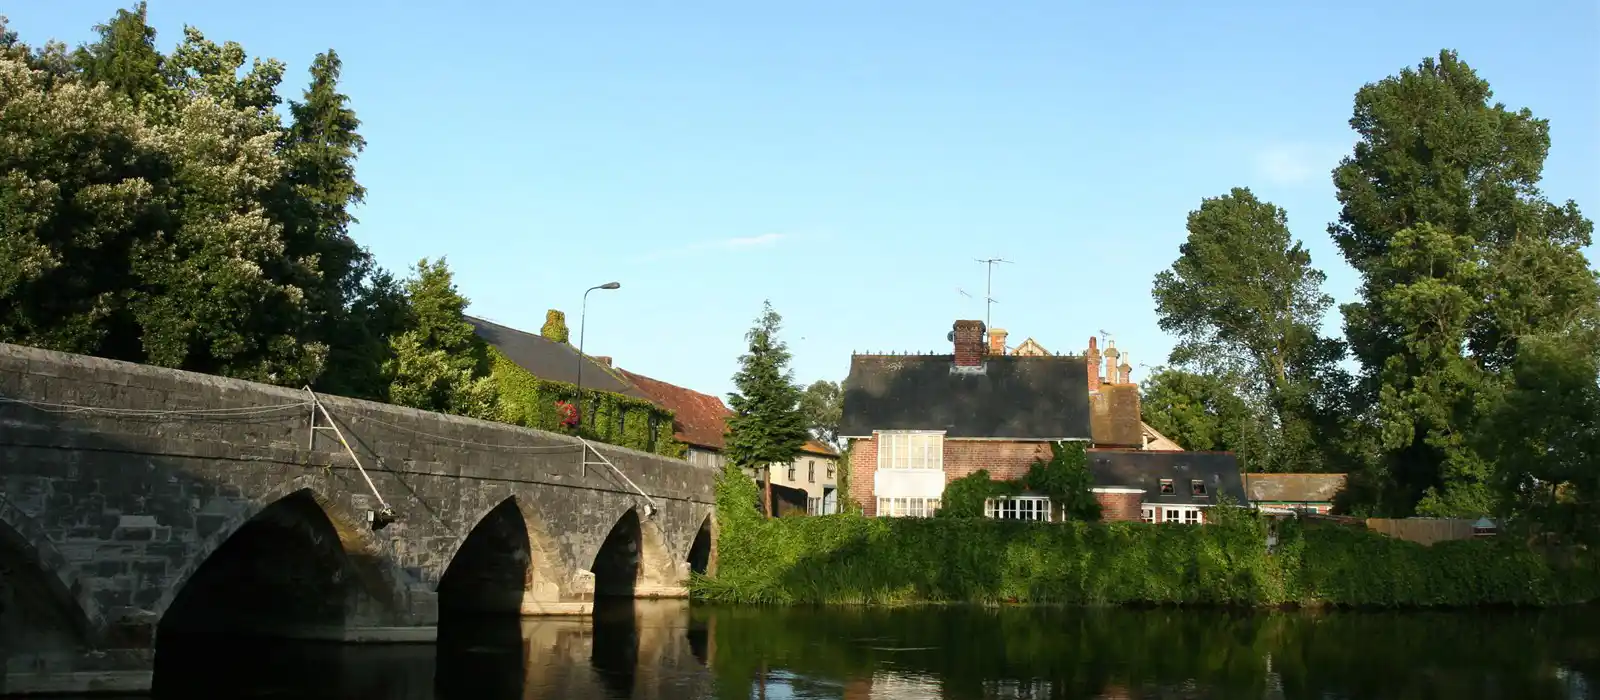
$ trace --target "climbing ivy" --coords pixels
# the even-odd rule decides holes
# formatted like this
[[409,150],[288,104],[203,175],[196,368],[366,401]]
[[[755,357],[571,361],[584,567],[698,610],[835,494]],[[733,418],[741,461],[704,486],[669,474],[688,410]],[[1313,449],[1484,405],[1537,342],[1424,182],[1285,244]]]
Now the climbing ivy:
[[1086,451],[1081,442],[1058,442],[1051,445],[1052,456],[1050,460],[1036,459],[1023,479],[1011,480],[992,480],[988,472],[982,469],[948,483],[942,495],[938,516],[958,518],[984,518],[985,503],[988,499],[1014,496],[1028,490],[1048,496],[1062,519],[1083,521],[1098,521],[1101,514],[1100,505],[1091,492],[1092,478],[1088,472]]
[[[687,448],[673,437],[673,413],[642,399],[584,388],[582,401],[577,401],[578,389],[575,385],[536,377],[491,347],[489,351],[490,375],[498,390],[498,420],[511,424],[572,435],[680,459]],[[579,407],[581,422],[575,428],[563,425],[562,402]]]

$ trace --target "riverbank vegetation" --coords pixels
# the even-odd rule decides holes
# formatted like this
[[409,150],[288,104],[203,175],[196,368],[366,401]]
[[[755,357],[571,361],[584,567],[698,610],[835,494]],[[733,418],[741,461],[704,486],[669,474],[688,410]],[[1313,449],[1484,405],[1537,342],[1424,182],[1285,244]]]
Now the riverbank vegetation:
[[[0,341],[282,385],[564,432],[675,456],[684,450],[671,436],[671,413],[638,400],[537,380],[498,359],[463,317],[467,304],[443,258],[419,261],[405,280],[383,269],[349,233],[366,191],[356,178],[355,161],[366,145],[357,115],[340,89],[342,62],[332,49],[313,58],[306,87],[285,105],[279,93],[286,66],[276,59],[250,58],[239,43],[215,41],[192,26],[169,52],[160,51],[143,2],[96,26],[97,39],[75,48],[53,41],[33,48],[0,22],[0,243]],[[565,323],[553,317],[546,333],[566,343]],[[568,422],[556,402],[583,410],[580,419]]]
[[1600,593],[1600,576],[1588,560],[1556,558],[1512,538],[1454,541],[1425,546],[1358,529],[1284,522],[1276,527],[1276,545],[1268,552],[1268,521],[1245,509],[1218,507],[1210,525],[1194,526],[1088,522],[1040,523],[979,518],[869,518],[857,515],[764,519],[753,506],[759,498],[753,481],[731,468],[718,483],[718,564],[715,577],[695,576],[690,583],[695,598],[708,602],[775,604],[1037,603],[1078,605],[1337,606],[1388,608],[1499,605],[1559,605],[1591,601]]
[[1331,173],[1341,210],[1326,231],[1360,281],[1356,299],[1341,306],[1343,336],[1325,337],[1321,328],[1335,301],[1320,289],[1325,276],[1287,226],[1287,212],[1242,187],[1204,201],[1188,217],[1188,235],[1171,267],[1155,277],[1153,291],[1161,328],[1179,338],[1168,365],[1146,379],[1143,404],[1146,422],[1191,450],[1235,450],[1248,471],[1349,473],[1340,508],[1355,515],[1522,518],[1575,542],[1600,543],[1600,524],[1592,505],[1600,495],[1600,472],[1591,463],[1600,448],[1600,284],[1583,250],[1592,244],[1593,224],[1572,201],[1552,202],[1539,188],[1552,138],[1549,121],[1496,102],[1489,84],[1453,51],[1446,51],[1358,90],[1348,122],[1359,140]]

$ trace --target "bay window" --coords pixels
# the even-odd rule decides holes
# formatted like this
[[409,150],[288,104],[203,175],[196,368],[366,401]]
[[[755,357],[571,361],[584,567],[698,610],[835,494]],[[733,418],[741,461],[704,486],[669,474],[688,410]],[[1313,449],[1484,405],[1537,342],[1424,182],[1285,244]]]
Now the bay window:
[[938,432],[914,431],[878,432],[879,445],[877,457],[877,467],[881,469],[943,470],[943,434]]

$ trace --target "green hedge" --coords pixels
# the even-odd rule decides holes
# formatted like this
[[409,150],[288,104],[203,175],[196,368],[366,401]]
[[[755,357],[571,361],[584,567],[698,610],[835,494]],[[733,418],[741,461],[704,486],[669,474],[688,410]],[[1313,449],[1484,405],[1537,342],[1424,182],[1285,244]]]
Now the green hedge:
[[644,400],[613,393],[585,389],[582,424],[576,429],[564,427],[557,402],[568,402],[576,405],[577,387],[572,384],[547,380],[534,376],[491,347],[489,353],[492,377],[498,390],[498,419],[507,423],[554,432],[579,435],[585,438],[680,459],[687,448],[673,438],[673,413]]
[[691,590],[698,599],[719,602],[792,604],[819,603],[894,604],[928,602],[1235,605],[1460,606],[1492,604],[1547,605],[1594,600],[1600,580],[1589,563],[1561,566],[1510,538],[1450,542],[1428,547],[1350,528],[1281,526],[1277,552],[1266,553],[1266,522],[1241,509],[1208,526],[1152,525],[1141,523],[1038,523],[976,519],[869,518],[852,515],[765,520],[750,508],[756,486],[747,477],[729,471],[718,486],[719,560],[716,578],[694,577]]

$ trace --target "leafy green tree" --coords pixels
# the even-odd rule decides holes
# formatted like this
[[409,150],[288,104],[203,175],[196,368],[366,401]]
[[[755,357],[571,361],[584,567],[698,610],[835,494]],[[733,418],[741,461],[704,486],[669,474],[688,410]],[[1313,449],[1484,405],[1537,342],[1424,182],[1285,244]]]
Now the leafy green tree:
[[1141,387],[1141,410],[1143,420],[1156,430],[1175,441],[1186,450],[1237,452],[1246,470],[1261,471],[1257,462],[1261,438],[1257,415],[1241,396],[1237,380],[1228,376],[1164,368],[1151,373]]
[[749,470],[767,470],[769,483],[771,465],[792,462],[810,436],[806,419],[800,408],[801,390],[795,385],[789,364],[791,356],[786,344],[779,337],[782,317],[765,301],[762,312],[746,335],[748,351],[739,358],[739,369],[733,378],[736,390],[728,395],[732,414],[728,417],[727,456],[734,465]]
[[1322,435],[1341,418],[1334,412],[1344,405],[1333,398],[1348,381],[1337,365],[1345,353],[1341,342],[1320,336],[1318,328],[1333,299],[1320,290],[1326,275],[1312,266],[1309,252],[1290,234],[1283,209],[1257,198],[1248,188],[1234,188],[1226,195],[1207,199],[1187,217],[1189,234],[1171,268],[1156,275],[1153,291],[1161,328],[1180,337],[1169,360],[1176,365],[1227,378],[1244,399],[1260,428],[1252,462],[1261,471],[1321,472],[1337,459]]
[[1600,538],[1600,514],[1592,506],[1600,496],[1600,471],[1594,467],[1594,456],[1600,452],[1600,359],[1587,350],[1596,341],[1582,335],[1593,331],[1585,329],[1570,334],[1523,337],[1508,387],[1493,399],[1484,430],[1478,435],[1483,452],[1500,465],[1491,484],[1500,498],[1502,514],[1526,514],[1554,530],[1590,545]]
[[119,9],[111,20],[94,28],[99,39],[78,49],[73,55],[73,61],[87,80],[106,86],[111,93],[124,96],[137,104],[143,96],[160,93],[167,88],[162,72],[164,58],[155,47],[156,31],[147,23],[147,4],[141,1],[129,9]]
[[386,370],[393,380],[389,393],[392,403],[427,410],[490,419],[496,415],[496,391],[489,373],[488,348],[463,316],[469,302],[457,290],[445,260],[441,258],[434,263],[424,258],[415,265],[413,277],[405,283],[409,309],[408,329],[393,339],[393,357]]
[[564,312],[551,308],[547,313],[545,322],[541,329],[541,336],[558,343],[569,343],[569,330],[565,320]]
[[842,390],[838,383],[827,380],[817,380],[806,387],[800,398],[800,409],[806,420],[808,427],[819,440],[837,448],[840,448],[839,424],[842,417]]
[[1492,102],[1490,86],[1451,50],[1358,91],[1351,123],[1361,139],[1333,174],[1342,213],[1328,229],[1349,264],[1363,276],[1359,300],[1343,307],[1347,340],[1363,369],[1357,402],[1375,408],[1382,431],[1382,460],[1373,466],[1374,477],[1396,514],[1471,515],[1493,507],[1492,471],[1499,468],[1480,454],[1475,438],[1487,407],[1472,397],[1493,395],[1505,369],[1516,365],[1520,340],[1592,325],[1600,305],[1600,287],[1581,249],[1590,243],[1593,227],[1572,202],[1557,206],[1542,198],[1537,186],[1550,145],[1548,122]]
[[27,48],[13,42],[13,53],[0,59],[0,162],[6,165],[0,176],[0,341],[57,350],[139,361],[144,358],[140,331],[128,304],[140,285],[130,268],[129,251],[152,240],[159,228],[171,220],[158,185],[164,181],[167,157],[162,147],[136,115],[108,95],[106,87],[73,81],[50,87],[48,77],[12,54],[29,54]]

